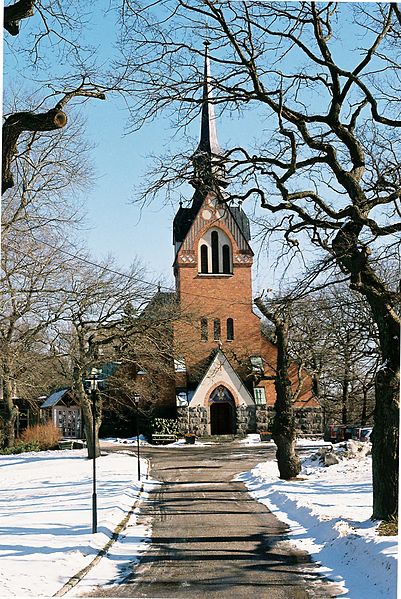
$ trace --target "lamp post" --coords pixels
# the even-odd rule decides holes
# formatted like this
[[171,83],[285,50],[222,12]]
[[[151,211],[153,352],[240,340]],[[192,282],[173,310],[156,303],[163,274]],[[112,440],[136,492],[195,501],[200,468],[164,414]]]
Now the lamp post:
[[97,505],[96,482],[96,406],[98,382],[97,376],[102,372],[95,368],[91,368],[90,385],[92,405],[92,433],[93,455],[93,482],[92,505],[92,534],[97,533]]
[[138,395],[134,395],[134,402],[136,409],[136,425],[137,447],[137,472],[138,480],[139,482],[141,478],[140,463],[140,454],[139,433],[139,406],[140,396]]

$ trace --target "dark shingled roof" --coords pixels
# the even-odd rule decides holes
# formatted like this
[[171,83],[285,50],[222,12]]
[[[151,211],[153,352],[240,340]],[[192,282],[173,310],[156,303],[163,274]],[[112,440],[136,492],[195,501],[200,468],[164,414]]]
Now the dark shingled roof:
[[194,193],[192,205],[190,208],[186,208],[180,207],[173,221],[173,243],[182,242],[185,238],[202,204],[207,192],[202,193],[198,190]]
[[158,291],[152,298],[142,312],[142,316],[146,315],[159,308],[166,306],[172,306],[177,304],[177,296],[175,292],[164,292]]
[[[173,243],[185,241],[184,240],[189,230],[199,211],[206,193],[202,194],[198,191],[196,191],[193,198],[193,202],[191,208],[186,208],[180,207],[173,221]],[[247,241],[251,239],[249,219],[242,208],[226,205],[233,216],[242,233]]]
[[229,205],[229,210],[233,215],[242,233],[247,241],[249,242],[251,238],[250,226],[248,217],[243,210],[239,207],[230,207]]

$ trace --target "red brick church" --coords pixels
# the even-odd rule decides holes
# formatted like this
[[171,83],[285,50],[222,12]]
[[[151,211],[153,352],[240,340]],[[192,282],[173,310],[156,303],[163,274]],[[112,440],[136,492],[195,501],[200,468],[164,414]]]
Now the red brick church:
[[[250,243],[251,238],[249,221],[242,208],[231,205],[226,190],[227,185],[221,151],[217,139],[209,70],[209,61],[206,48],[200,142],[192,158],[194,195],[190,207],[180,206],[173,222],[173,241],[175,250],[174,271],[176,286],[175,298],[186,317],[174,324],[175,366],[175,397],[178,417],[183,432],[194,433],[199,436],[248,433],[268,430],[275,399],[274,383],[276,348],[261,332],[261,321],[253,310],[252,287],[253,252]],[[311,390],[311,380],[307,377],[295,406],[298,428],[307,432],[322,432],[321,409]]]

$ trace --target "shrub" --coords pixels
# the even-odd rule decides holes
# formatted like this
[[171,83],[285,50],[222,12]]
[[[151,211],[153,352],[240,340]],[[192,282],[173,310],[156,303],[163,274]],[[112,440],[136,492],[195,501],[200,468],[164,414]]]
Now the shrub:
[[176,420],[161,418],[155,418],[152,422],[152,433],[173,435],[178,433],[179,429],[179,425]]
[[35,425],[24,430],[19,439],[23,444],[35,443],[39,446],[39,450],[45,450],[57,448],[61,435],[59,430],[53,423],[49,422],[48,423]]
[[36,451],[40,451],[41,449],[37,441],[27,442],[29,443],[20,442],[13,447],[0,450],[0,455],[7,455],[18,454],[26,452]]

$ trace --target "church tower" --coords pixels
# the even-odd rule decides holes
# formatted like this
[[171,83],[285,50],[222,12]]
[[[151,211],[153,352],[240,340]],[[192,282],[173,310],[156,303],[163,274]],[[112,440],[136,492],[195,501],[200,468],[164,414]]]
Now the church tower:
[[225,190],[228,184],[225,173],[224,158],[217,139],[216,125],[212,95],[208,47],[206,44],[200,140],[192,159],[194,172],[192,182],[195,189],[191,207],[186,208],[180,207],[173,224],[173,239],[175,250],[174,270],[177,294],[182,310],[193,316],[196,324],[191,335],[193,357],[189,359],[188,367],[195,366],[196,362],[206,358],[215,347],[221,347],[239,361],[252,354],[260,352],[260,319],[252,312],[252,270],[253,254],[250,244],[250,228],[248,218],[241,208],[232,206],[227,202]]
[[[246,386],[242,379],[250,374],[249,357],[260,355],[260,320],[252,311],[252,270],[253,254],[250,244],[250,228],[248,218],[241,208],[229,205],[225,190],[228,184],[224,166],[224,157],[218,142],[212,94],[208,47],[206,43],[200,139],[199,144],[192,158],[193,174],[192,184],[195,190],[190,207],[185,208],[181,205],[175,217],[173,227],[173,240],[175,251],[174,270],[177,295],[181,310],[186,317],[175,326],[176,350],[183,373],[185,368],[186,390],[189,395],[196,390],[207,368],[218,352],[235,372],[235,379],[227,388],[226,396],[234,409],[241,401],[235,388],[241,386],[246,405],[253,403],[251,382]],[[202,407],[207,407],[211,400],[210,396],[201,398]],[[233,430],[233,426],[222,426],[221,430]]]

